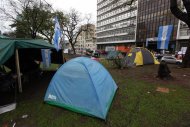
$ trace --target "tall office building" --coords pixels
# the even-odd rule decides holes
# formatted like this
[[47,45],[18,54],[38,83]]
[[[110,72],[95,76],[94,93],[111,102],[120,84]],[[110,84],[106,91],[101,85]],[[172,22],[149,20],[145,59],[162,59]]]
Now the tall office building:
[[[148,48],[153,50],[157,50],[157,40],[160,26],[172,25],[173,29],[170,40],[169,45],[169,50],[171,51],[180,50],[181,47],[186,47],[187,45],[190,33],[189,28],[182,22],[173,15],[170,10],[170,0],[138,0],[131,6],[126,6],[122,7],[122,2],[114,5],[112,4],[112,0],[98,0],[97,23],[97,44],[99,49],[103,47],[105,50],[105,47],[111,45],[116,47],[119,45],[130,45],[141,46],[146,47],[145,43],[148,43]],[[178,0],[178,4],[183,11],[183,7],[184,8],[181,0]],[[127,0],[122,0],[125,1]]]
[[97,7],[97,43],[98,49],[105,49],[106,46],[121,45],[127,45],[130,43],[134,43],[136,39],[136,31],[137,5],[137,1],[136,1],[130,6],[123,6],[126,0],[121,1],[117,3],[114,3],[113,0],[98,0]]
[[179,20],[171,13],[170,8],[170,0],[138,0],[138,9],[137,28],[137,45],[142,46],[144,46],[146,41],[148,44],[148,48],[153,49],[157,49],[157,39],[159,31],[159,27],[161,26],[172,25],[173,27],[172,35],[171,35],[169,48],[174,48],[170,50],[174,50],[178,28],[178,24]]

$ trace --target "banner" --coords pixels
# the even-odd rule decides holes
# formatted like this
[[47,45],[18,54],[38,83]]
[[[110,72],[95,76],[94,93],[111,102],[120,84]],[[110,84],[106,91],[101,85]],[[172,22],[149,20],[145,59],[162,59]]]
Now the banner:
[[55,22],[54,35],[53,39],[54,45],[57,51],[59,51],[60,47],[60,45],[61,33],[60,26],[58,20],[57,16],[56,18],[55,16]]
[[43,64],[43,68],[49,68],[51,63],[51,50],[49,49],[41,49],[42,59]]
[[173,25],[168,25],[166,26],[161,26],[159,27],[158,40],[157,45],[157,49],[168,49],[169,42],[171,34],[173,29]]

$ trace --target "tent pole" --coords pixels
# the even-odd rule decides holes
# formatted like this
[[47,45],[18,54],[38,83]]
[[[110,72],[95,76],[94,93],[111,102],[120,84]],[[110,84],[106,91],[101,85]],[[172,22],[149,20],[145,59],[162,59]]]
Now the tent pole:
[[21,76],[20,70],[19,57],[18,50],[17,48],[15,52],[15,56],[16,68],[17,72],[18,84],[19,92],[22,93],[22,89]]

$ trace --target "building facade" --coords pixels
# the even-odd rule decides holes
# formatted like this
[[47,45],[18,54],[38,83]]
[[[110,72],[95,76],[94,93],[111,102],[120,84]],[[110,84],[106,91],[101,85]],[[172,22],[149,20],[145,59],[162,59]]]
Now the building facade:
[[[154,50],[158,49],[157,48],[157,39],[160,25],[161,26],[172,25],[173,27],[172,35],[171,35],[169,44],[168,49],[169,51],[174,52],[177,50],[179,51],[181,47],[187,46],[188,39],[190,34],[189,35],[189,30],[186,24],[185,24],[178,19],[171,13],[170,8],[170,0],[158,0],[160,1],[154,0],[138,0],[138,5],[137,32],[136,36],[137,35],[136,41],[138,46],[145,46],[146,41],[148,43],[147,48]],[[178,5],[181,5],[181,8],[183,8],[182,1],[180,0],[178,0]]]
[[[95,50],[97,49],[96,44],[96,28],[94,24],[88,24],[88,31],[82,31],[80,35],[79,35],[77,39],[77,43],[75,45],[76,51],[79,55],[80,54],[87,49],[91,50]],[[83,25],[85,26],[81,26],[83,27],[87,27],[87,25]]]
[[174,46],[176,39],[178,27],[178,24],[179,20],[171,13],[170,8],[170,0],[138,0],[138,9],[137,28],[137,45],[140,46],[144,46],[146,41],[147,41],[148,45],[147,47],[150,49],[157,49],[157,38],[160,26],[173,25],[173,31],[170,40],[171,42],[169,48],[174,48]]
[[[170,0],[138,0],[130,6],[122,6],[122,2],[116,5],[112,5],[112,0],[98,0],[97,13],[97,44],[99,49],[103,47],[105,50],[105,46],[113,46],[126,45],[131,46],[131,45],[143,47],[146,47],[152,50],[157,50],[157,42],[159,30],[159,26],[173,25],[173,30],[171,36],[169,45],[168,50],[173,51],[178,50],[182,47],[186,46],[189,38],[190,32],[187,26],[173,15],[170,10]],[[178,0],[178,4],[181,5],[182,10],[184,5],[180,4],[181,0]],[[148,45],[145,44],[148,43]],[[118,23],[118,28],[117,26]]]
[[135,42],[136,38],[136,24],[137,18],[137,1],[136,1],[130,6],[124,6],[124,2],[118,2],[117,4],[112,0],[98,0],[97,7],[97,43],[98,49],[103,49],[107,46],[120,45],[125,45],[129,43]]

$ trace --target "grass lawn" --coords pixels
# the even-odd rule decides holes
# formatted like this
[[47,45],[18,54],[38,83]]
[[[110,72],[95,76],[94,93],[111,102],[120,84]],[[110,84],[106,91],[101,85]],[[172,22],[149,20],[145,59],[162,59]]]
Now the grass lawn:
[[[4,125],[12,126],[16,122],[16,127],[84,127],[190,127],[190,73],[189,75],[190,69],[178,69],[175,65],[171,65],[170,68],[174,77],[173,81],[164,81],[160,80],[155,77],[156,76],[158,65],[150,65],[141,67],[131,68],[126,68],[122,70],[119,70],[110,66],[107,62],[103,62],[103,63],[111,74],[116,82],[119,88],[108,113],[107,120],[105,121],[95,118],[79,114],[60,108],[43,103],[43,99],[45,94],[46,89],[53,75],[52,73],[46,73],[43,75],[47,78],[43,78],[39,81],[35,81],[25,86],[23,94],[19,94],[18,99],[18,104],[16,110],[6,113],[0,115],[0,126],[6,126]],[[156,92],[157,87],[163,87],[169,89],[169,93]],[[28,117],[26,118],[20,118],[27,113]]]

